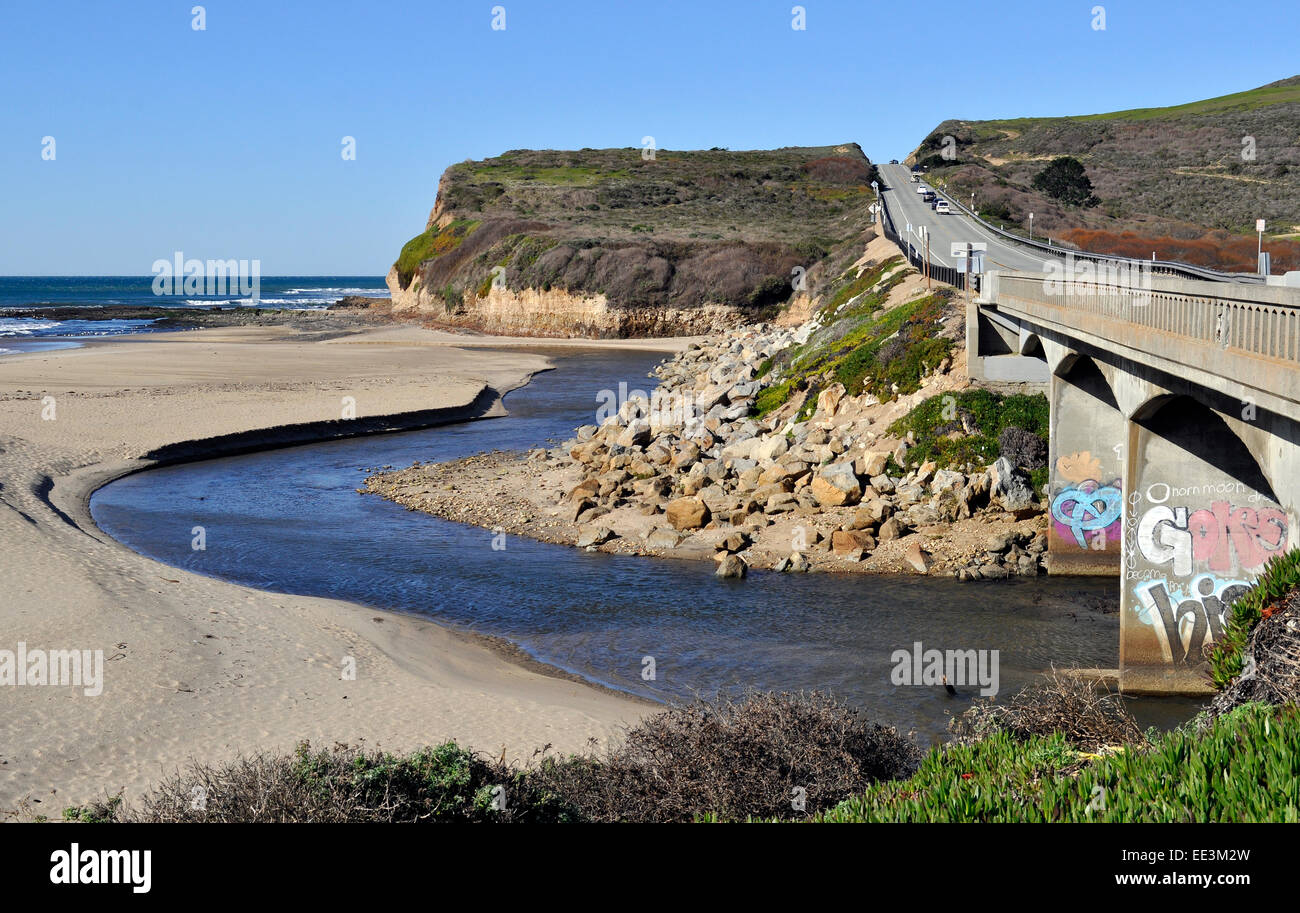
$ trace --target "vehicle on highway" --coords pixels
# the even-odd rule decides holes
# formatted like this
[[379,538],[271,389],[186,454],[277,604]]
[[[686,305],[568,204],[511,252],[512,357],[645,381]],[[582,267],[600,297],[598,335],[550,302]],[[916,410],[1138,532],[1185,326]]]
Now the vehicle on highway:
[[935,193],[931,190],[927,190],[922,197],[923,202],[929,203],[933,203],[937,198]]
[[916,193],[922,195],[929,193],[930,189],[923,184],[918,186]]
[[892,159],[891,161],[890,159],[890,164],[895,165],[899,164],[898,160],[896,159]]
[[943,214],[951,214],[951,207],[947,200],[937,200],[934,206],[935,212]]

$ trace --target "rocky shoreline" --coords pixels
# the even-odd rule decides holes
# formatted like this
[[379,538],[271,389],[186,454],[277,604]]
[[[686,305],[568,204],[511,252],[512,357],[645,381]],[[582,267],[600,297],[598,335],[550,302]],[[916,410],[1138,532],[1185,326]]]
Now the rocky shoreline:
[[799,392],[778,408],[758,416],[755,398],[769,382],[762,376],[773,355],[808,338],[818,327],[816,318],[798,327],[757,325],[717,334],[662,363],[651,373],[660,381],[651,395],[628,395],[559,447],[521,453],[489,452],[442,464],[424,464],[370,475],[360,491],[377,494],[409,508],[494,531],[605,552],[717,561],[718,576],[741,578],[750,567],[789,572],[822,571],[948,575],[969,581],[1040,575],[1046,571],[1046,519],[1025,474],[1001,458],[991,466],[945,469],[908,459],[910,440],[890,437],[884,428],[924,397],[969,386],[957,364],[942,364],[917,393],[884,404],[868,394],[852,398],[836,383]]

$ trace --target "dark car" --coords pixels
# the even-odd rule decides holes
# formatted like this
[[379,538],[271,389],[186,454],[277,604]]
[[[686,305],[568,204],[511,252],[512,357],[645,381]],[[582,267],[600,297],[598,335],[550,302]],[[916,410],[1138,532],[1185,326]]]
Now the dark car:
[[890,162],[891,165],[896,165],[900,162],[896,159],[891,159]]

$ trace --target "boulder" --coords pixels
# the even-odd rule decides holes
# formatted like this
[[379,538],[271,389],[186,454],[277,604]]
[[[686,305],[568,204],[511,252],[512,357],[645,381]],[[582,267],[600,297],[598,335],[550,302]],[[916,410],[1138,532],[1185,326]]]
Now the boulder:
[[578,500],[570,502],[566,505],[561,507],[559,515],[561,518],[569,522],[575,522],[583,512],[596,507],[596,503],[592,500],[588,498],[582,498]]
[[608,527],[595,524],[586,524],[579,529],[576,545],[581,548],[599,546],[615,536]]
[[850,528],[856,530],[874,530],[880,521],[880,517],[864,506],[856,510],[850,523]]
[[920,538],[913,538],[908,544],[904,552],[904,560],[919,574],[928,574],[930,567],[929,555],[921,547]]
[[989,468],[991,497],[997,498],[1004,510],[1011,512],[1031,509],[1034,504],[1034,495],[1027,476],[1017,468],[1013,466],[1007,458],[1001,457]]
[[742,551],[748,547],[751,543],[750,537],[742,531],[735,531],[726,536],[726,537],[716,544],[715,548],[719,551],[724,551],[732,553],[736,553]]
[[684,537],[676,531],[666,527],[657,527],[646,536],[645,545],[650,548],[657,549],[671,549],[676,547],[682,542]]
[[807,463],[795,460],[790,460],[773,464],[763,471],[759,478],[760,484],[774,484],[791,485],[811,471]]
[[782,493],[774,494],[768,499],[764,507],[764,514],[773,514],[786,513],[792,511],[798,506],[798,502],[794,495],[783,491]]
[[628,448],[635,447],[642,447],[650,443],[652,438],[650,423],[643,419],[633,419],[617,438],[616,442],[619,446]]
[[590,477],[579,483],[571,489],[567,496],[570,501],[579,501],[589,498],[593,498],[600,492],[601,486],[601,482],[599,478],[595,477]]
[[826,465],[811,481],[811,491],[818,504],[824,507],[836,507],[856,504],[863,492],[852,464],[845,462]]
[[904,529],[896,517],[890,517],[880,525],[878,535],[880,541],[885,541],[900,538],[904,533]]
[[682,441],[671,461],[672,468],[679,470],[697,463],[700,457],[700,447],[692,441]]
[[949,490],[961,490],[966,482],[965,476],[960,472],[945,469],[937,471],[930,483],[930,489],[932,493],[937,494]]
[[1005,533],[993,533],[988,536],[985,543],[985,548],[989,553],[999,554],[1005,552],[1011,547],[1012,541],[1012,535]]
[[876,546],[876,542],[873,536],[868,532],[860,530],[837,530],[832,533],[831,544],[831,550],[837,556],[849,558],[853,560],[860,560],[866,552],[872,551]]
[[913,480],[915,485],[924,486],[930,479],[937,469],[936,463],[931,460],[927,460],[919,467]]
[[759,444],[755,445],[749,454],[750,458],[757,460],[761,464],[770,463],[786,453],[789,448],[789,443],[783,434],[777,433],[761,439]]
[[743,578],[747,571],[747,566],[743,559],[737,555],[729,553],[722,553],[716,557],[718,565],[715,575],[722,578],[731,578],[736,579]]
[[671,526],[677,530],[685,530],[702,528],[710,519],[710,512],[708,506],[700,498],[684,497],[669,502],[665,511],[666,517]]
[[875,482],[874,477],[882,475],[890,455],[888,451],[867,451],[855,459],[855,471],[860,475],[872,478],[872,484],[879,490],[883,490]]
[[847,388],[841,383],[835,383],[822,391],[818,394],[815,414],[820,418],[832,418],[836,413]]

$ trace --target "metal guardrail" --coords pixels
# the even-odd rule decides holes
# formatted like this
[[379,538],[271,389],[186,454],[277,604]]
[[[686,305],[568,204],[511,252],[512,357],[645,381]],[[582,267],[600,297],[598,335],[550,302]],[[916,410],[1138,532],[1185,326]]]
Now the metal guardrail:
[[[922,253],[908,240],[903,238],[898,232],[882,196],[881,200],[884,219],[884,232],[886,239],[896,244],[910,263],[935,280],[965,290],[966,271],[931,262],[928,263]],[[980,280],[978,275],[972,275],[972,289],[977,293],[980,289]]]
[[1159,274],[1172,275],[1187,279],[1252,284],[1265,284],[1264,278],[1258,274],[1225,272],[1172,261],[1152,260],[1140,260],[1126,257],[1091,253],[1087,251],[1062,247],[1021,237],[991,224],[957,200],[946,193],[932,187],[936,193],[948,200],[950,204],[994,234],[1010,242],[1064,259],[1067,255],[1077,259],[1085,259],[1095,262],[1114,262],[1147,269]]

